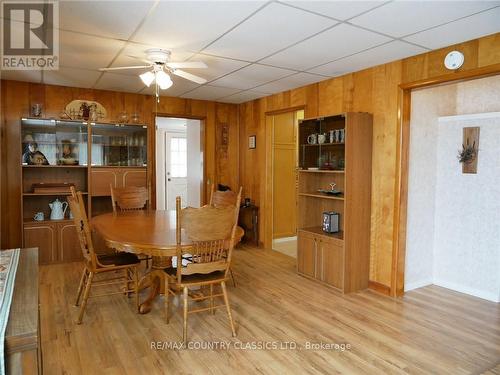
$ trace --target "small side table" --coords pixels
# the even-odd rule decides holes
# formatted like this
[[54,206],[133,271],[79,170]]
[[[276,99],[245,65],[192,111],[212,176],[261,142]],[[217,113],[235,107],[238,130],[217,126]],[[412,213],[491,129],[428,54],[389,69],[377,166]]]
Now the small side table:
[[255,246],[259,246],[259,228],[258,221],[259,207],[253,205],[247,206],[242,205],[240,208],[239,215],[238,225],[244,229],[245,233],[241,242],[251,244]]

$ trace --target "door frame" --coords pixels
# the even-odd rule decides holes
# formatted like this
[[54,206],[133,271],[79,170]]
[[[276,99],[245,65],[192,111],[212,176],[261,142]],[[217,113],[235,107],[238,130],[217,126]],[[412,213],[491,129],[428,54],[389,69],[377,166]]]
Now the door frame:
[[263,245],[265,250],[272,250],[273,232],[273,151],[273,129],[272,116],[291,112],[295,113],[302,110],[305,114],[306,109],[305,106],[298,106],[276,111],[265,112],[265,137],[266,141],[265,148],[265,161],[266,159],[265,172],[264,199],[264,209],[260,212],[265,212],[263,225],[264,231]]
[[[177,118],[196,120],[200,120],[200,137],[201,145],[200,150],[203,154],[202,162],[203,164],[203,171],[202,182],[200,188],[200,203],[202,205],[207,203],[207,166],[206,158],[207,152],[207,137],[206,126],[207,116],[196,116],[163,112],[152,112],[152,118],[151,122],[153,125],[153,130],[149,142],[151,153],[154,157],[156,154],[156,117]],[[156,158],[148,155],[148,160],[152,160],[148,166],[149,174],[147,177],[149,182],[151,180],[151,205],[153,209],[156,209]]]
[[411,97],[412,90],[422,88],[426,88],[446,84],[472,80],[500,74],[500,64],[496,64],[485,67],[476,68],[466,71],[459,71],[436,77],[422,80],[399,84],[398,103],[397,144],[396,153],[396,172],[394,206],[394,216],[392,261],[390,295],[394,297],[401,297],[404,293],[404,286],[405,266],[408,202],[409,145],[410,141]]

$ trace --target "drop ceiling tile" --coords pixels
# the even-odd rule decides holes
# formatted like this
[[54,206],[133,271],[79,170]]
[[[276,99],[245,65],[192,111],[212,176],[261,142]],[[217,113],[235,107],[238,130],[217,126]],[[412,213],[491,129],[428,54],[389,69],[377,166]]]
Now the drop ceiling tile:
[[219,101],[227,103],[232,103],[237,104],[246,102],[263,97],[267,96],[270,94],[255,91],[251,90],[247,90],[219,99]]
[[307,70],[315,66],[343,57],[356,53],[368,48],[390,41],[392,39],[362,29],[345,24],[341,24],[320,34],[261,61],[263,63],[298,70]]
[[412,35],[404,39],[432,49],[436,49],[468,40],[499,32],[500,30],[500,7],[484,12],[441,26],[419,33]]
[[336,24],[337,22],[327,18],[319,16],[277,3],[272,3],[211,45],[203,51],[215,55],[250,61],[256,61],[264,57],[316,33],[328,27]]
[[351,18],[369,10],[378,7],[386,1],[288,1],[285,3],[307,10],[340,20],[345,20]]
[[212,82],[212,84],[224,87],[234,88],[244,90],[252,88],[263,84],[295,73],[296,72],[290,70],[255,64],[251,65],[225,76]]
[[241,90],[231,88],[223,87],[219,87],[206,85],[195,89],[187,93],[182,95],[182,97],[187,98],[205,100],[214,100],[234,94]]
[[358,54],[341,59],[335,61],[318,67],[311,70],[314,73],[332,76],[338,76],[347,73],[357,71],[374,66],[411,56],[426,52],[428,50],[400,41],[394,41]]
[[326,77],[314,74],[306,73],[297,73],[297,74],[286,77],[279,80],[262,85],[255,88],[255,90],[271,94],[289,90],[295,88],[327,79]]
[[[169,89],[165,90],[160,90],[160,96],[179,96],[200,86],[200,85],[176,76],[172,76],[173,85]],[[145,88],[139,93],[149,95],[155,95],[155,90],[154,85],[148,87],[143,86]]]
[[39,71],[31,70],[0,70],[0,78],[6,80],[12,80],[29,82],[33,82],[40,83],[42,79],[42,71],[38,70]]
[[206,63],[208,67],[207,69],[185,69],[185,70],[203,77],[210,81],[232,72],[245,66],[249,65],[247,62],[217,57],[202,54],[198,54],[189,59],[191,61],[201,61]]
[[126,1],[125,3],[118,1],[59,1],[60,23],[60,29],[69,30],[111,38],[128,39],[148,12],[154,3],[153,1]]
[[135,41],[146,44],[156,45],[163,48],[175,48],[185,50],[198,51],[247,17],[265,3],[257,1],[164,1],[159,3],[157,7],[145,22],[133,39]]
[[[146,50],[153,48],[159,48],[158,46],[154,46],[136,43],[128,43],[125,47],[120,53],[120,54],[112,64],[111,67],[130,66],[135,66],[146,65],[146,61],[141,61],[142,59],[146,59]],[[184,61],[194,54],[189,52],[176,50],[171,50],[171,61]],[[125,74],[136,75],[138,71],[141,72],[144,70],[129,69],[125,70],[120,70],[120,74]]]
[[351,23],[365,27],[369,29],[384,33],[394,37],[400,37],[427,29],[495,6],[500,4],[498,1],[421,1],[417,2],[413,1],[395,1],[355,18],[350,21]]
[[60,67],[59,70],[44,71],[43,78],[43,82],[47,84],[87,88],[90,88],[94,85],[101,73],[102,72],[96,71],[83,69],[79,69],[67,67]]
[[95,37],[67,31],[60,31],[60,66],[89,69],[97,69],[103,67],[107,67],[123,46],[124,42],[106,38]]
[[115,91],[134,92],[138,92],[144,88],[144,84],[141,80],[138,75],[129,75],[112,73],[106,72],[102,76],[94,87],[94,88],[99,89]]

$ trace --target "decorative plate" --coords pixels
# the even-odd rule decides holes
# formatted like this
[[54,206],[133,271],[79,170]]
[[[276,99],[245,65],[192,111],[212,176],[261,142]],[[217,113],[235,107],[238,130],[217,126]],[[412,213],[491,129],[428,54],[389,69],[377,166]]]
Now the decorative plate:
[[[67,115],[73,120],[82,119],[88,119],[92,121],[99,121],[107,117],[107,111],[99,102],[87,100],[73,100],[66,106],[65,111]],[[87,114],[85,113],[84,109],[85,107],[90,108],[89,113],[87,118],[85,118]]]

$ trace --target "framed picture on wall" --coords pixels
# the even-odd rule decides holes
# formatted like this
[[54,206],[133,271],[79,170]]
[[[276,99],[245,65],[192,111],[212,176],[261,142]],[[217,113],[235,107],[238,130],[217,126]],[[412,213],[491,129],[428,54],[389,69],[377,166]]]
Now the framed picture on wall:
[[249,149],[255,149],[256,147],[256,136],[254,135],[250,135],[248,141],[248,145]]

